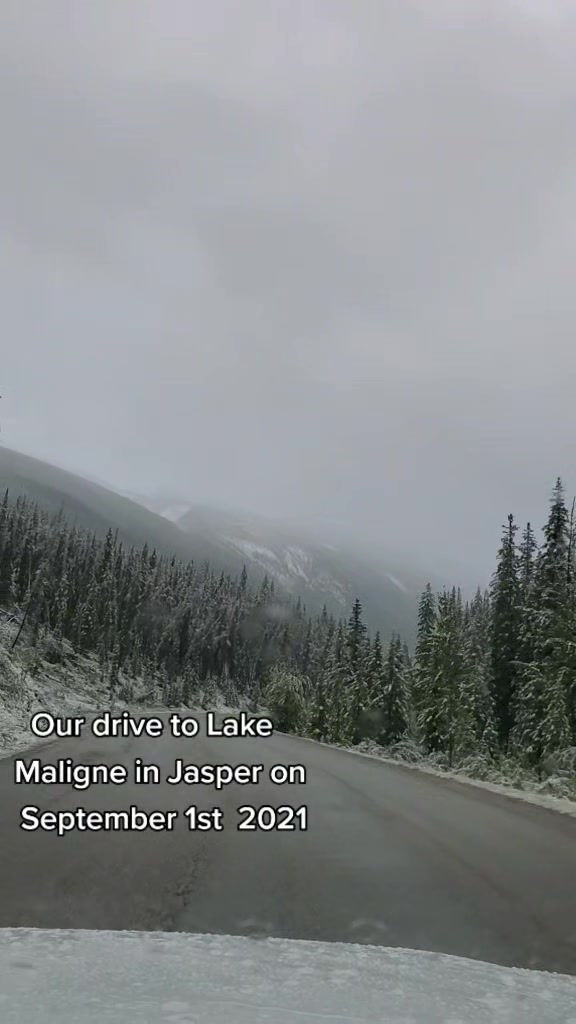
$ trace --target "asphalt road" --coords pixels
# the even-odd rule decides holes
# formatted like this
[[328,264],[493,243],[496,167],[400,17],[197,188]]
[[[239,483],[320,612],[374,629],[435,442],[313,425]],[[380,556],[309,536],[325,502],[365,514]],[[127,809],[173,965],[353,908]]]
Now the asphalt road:
[[[96,739],[92,736],[54,741],[33,753],[47,763],[69,756],[82,763],[124,764],[131,771],[135,757],[160,766],[163,781],[156,785],[97,785],[82,793],[62,784],[15,785],[13,758],[0,760],[0,925],[56,928],[174,930],[380,944],[444,952],[504,964],[576,974],[576,819],[476,788],[279,734],[266,738],[200,738],[178,740],[166,734],[160,738]],[[81,807],[100,811],[125,809],[132,803],[144,810],[180,811],[173,832],[71,832],[59,838],[54,832],[20,830],[20,810],[24,804],[55,812]],[[258,786],[231,785],[217,794],[210,786],[168,785],[177,758],[196,764],[263,764],[264,770]],[[238,832],[237,808],[243,804],[308,806],[308,831]],[[216,806],[224,811],[224,831],[190,831],[182,812],[192,804],[206,810]],[[306,765],[306,785],[277,786],[266,777],[271,765]]]

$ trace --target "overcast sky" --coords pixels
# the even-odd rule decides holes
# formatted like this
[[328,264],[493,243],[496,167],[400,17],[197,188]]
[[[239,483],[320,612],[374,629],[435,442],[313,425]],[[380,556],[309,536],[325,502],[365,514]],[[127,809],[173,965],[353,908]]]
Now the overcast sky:
[[0,159],[1,417],[3,443],[98,478],[126,491],[158,490],[281,516],[340,522],[356,534],[440,562],[449,556],[490,571],[501,524],[510,510],[541,523],[555,475],[576,486],[576,4],[551,0],[158,0],[3,0],[0,15]]

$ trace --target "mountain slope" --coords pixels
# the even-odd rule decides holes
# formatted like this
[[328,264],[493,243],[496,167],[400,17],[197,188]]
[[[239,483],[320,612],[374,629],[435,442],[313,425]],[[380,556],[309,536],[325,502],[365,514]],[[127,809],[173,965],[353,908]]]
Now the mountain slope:
[[61,509],[68,520],[102,535],[110,527],[118,530],[120,538],[127,544],[136,546],[148,543],[150,547],[185,558],[192,557],[191,543],[175,525],[147,508],[100,485],[60,468],[10,449],[0,447],[0,488],[3,493],[8,488],[11,499],[25,493],[44,509],[55,514]]
[[303,529],[278,523],[256,515],[198,505],[180,499],[150,498],[122,495],[75,474],[10,449],[0,447],[0,490],[8,488],[12,497],[25,493],[49,512],[56,513],[61,509],[68,520],[103,535],[109,527],[117,530],[125,545],[147,545],[181,558],[208,561],[216,570],[239,574],[245,564],[252,583],[259,583],[267,574],[281,590],[303,600],[310,611],[320,611],[324,604],[337,616],[348,616],[354,598],[359,597],[365,609],[365,620],[372,630],[379,628],[386,639],[393,630],[400,631],[409,643],[414,637],[417,601],[426,580],[424,575],[394,564],[388,555],[373,560],[342,543],[323,543]]
[[303,598],[309,610],[320,610],[324,604],[338,616],[349,614],[352,603],[358,596],[364,607],[367,624],[373,629],[380,629],[385,637],[397,630],[410,642],[414,636],[418,598],[426,581],[424,575],[394,564],[384,557],[373,561],[345,543],[323,543],[303,529],[273,521],[258,515],[192,504],[182,513],[184,502],[172,501],[163,505],[160,498],[151,503],[157,512],[174,515],[178,525],[192,541],[196,549],[210,552],[210,561],[217,567],[240,572],[244,563],[252,580],[268,575],[284,592]]

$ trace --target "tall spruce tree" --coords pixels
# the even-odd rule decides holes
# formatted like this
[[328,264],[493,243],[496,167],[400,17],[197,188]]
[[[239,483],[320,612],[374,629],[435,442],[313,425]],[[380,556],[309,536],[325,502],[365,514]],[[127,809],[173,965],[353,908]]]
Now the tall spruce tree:
[[354,603],[348,625],[346,641],[348,651],[346,685],[348,700],[348,720],[347,733],[352,743],[358,743],[362,736],[362,725],[369,703],[369,692],[367,678],[367,653],[368,649],[367,628],[362,619],[362,606],[360,600],[356,599]]
[[558,478],[552,495],[548,520],[543,531],[545,537],[536,562],[530,603],[525,610],[522,638],[517,720],[514,738],[517,750],[540,770],[545,756],[567,745],[570,737],[570,699],[574,685],[575,671],[573,653],[573,636],[574,624],[570,612],[570,529],[562,482]]
[[368,704],[370,707],[377,703],[381,696],[383,681],[383,668],[384,660],[382,643],[380,631],[377,631],[372,642],[367,645],[366,666],[366,676],[368,696]]
[[431,685],[432,673],[432,640],[435,628],[437,615],[436,598],[429,582],[420,598],[418,613],[417,636],[414,660],[410,676],[411,693],[412,725],[413,730],[416,735],[422,734],[423,728],[423,723],[428,705],[428,691]]
[[349,653],[349,661],[352,674],[356,675],[363,661],[365,651],[365,647],[367,632],[367,628],[362,619],[362,606],[360,600],[357,598],[354,603],[348,625],[347,636],[346,641]]
[[409,725],[408,687],[402,641],[400,635],[392,634],[385,665],[384,684],[383,728],[380,738],[381,742],[386,745],[393,744],[404,738],[407,733]]
[[535,564],[536,555],[538,547],[534,532],[530,523],[528,522],[522,535],[522,539],[519,549],[519,577],[521,601],[522,608],[531,594],[534,580]]
[[351,671],[350,664],[350,650],[344,625],[340,623],[337,627],[328,657],[327,672],[327,686],[329,702],[327,720],[327,737],[331,742],[340,743],[349,742],[351,738],[350,731],[350,704],[351,692],[349,684]]
[[498,553],[497,566],[491,583],[492,607],[491,667],[491,689],[499,741],[503,750],[507,749],[514,722],[518,662],[520,645],[520,602],[519,563],[515,537],[517,530],[513,515],[509,514]]
[[456,592],[449,593],[445,591],[438,597],[436,619],[430,643],[430,679],[418,715],[418,727],[425,749],[432,753],[442,752],[447,754],[449,764],[453,763],[458,744],[460,704],[460,689],[463,655],[463,611]]
[[498,744],[492,696],[490,690],[490,657],[491,653],[490,638],[491,614],[489,593],[482,593],[479,588],[464,617],[462,664],[458,740],[457,744],[459,753],[464,756],[478,751],[492,756],[496,753]]

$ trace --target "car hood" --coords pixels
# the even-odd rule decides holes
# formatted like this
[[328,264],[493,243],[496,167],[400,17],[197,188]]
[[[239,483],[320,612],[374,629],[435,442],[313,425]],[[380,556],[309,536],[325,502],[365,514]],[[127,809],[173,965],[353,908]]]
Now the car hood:
[[503,967],[437,953],[371,946],[280,939],[161,933],[15,929],[0,929],[0,1020],[5,1024],[265,1024],[318,1024],[324,1022],[406,1024],[576,1024],[576,978]]

